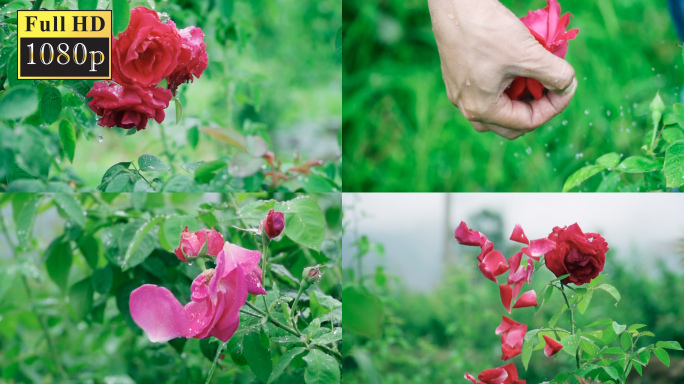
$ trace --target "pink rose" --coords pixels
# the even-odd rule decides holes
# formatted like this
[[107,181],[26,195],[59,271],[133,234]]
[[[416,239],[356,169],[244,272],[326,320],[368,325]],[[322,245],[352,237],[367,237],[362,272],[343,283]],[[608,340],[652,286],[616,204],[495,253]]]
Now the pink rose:
[[231,338],[239,326],[239,311],[246,301],[250,284],[248,274],[254,270],[246,272],[243,266],[254,264],[255,254],[251,251],[232,245],[230,252],[220,251],[216,259],[217,263],[216,269],[208,269],[196,277],[191,286],[191,301],[183,307],[168,289],[149,284],[144,285],[131,292],[129,306],[131,315],[136,324],[142,328],[151,342],[165,342],[177,337],[196,338],[201,339],[213,336],[225,342]]
[[[574,29],[567,31],[571,14],[567,13],[561,16],[561,7],[557,0],[547,0],[547,7],[534,11],[530,11],[527,16],[521,18],[521,20],[540,44],[542,44],[548,51],[563,59],[567,53],[568,45],[568,41],[574,39],[579,32],[579,29]],[[512,99],[524,98],[530,93],[537,101],[541,98],[545,89],[543,85],[535,79],[519,77],[514,79],[510,87],[506,90],[506,94]]]
[[261,259],[261,251],[251,251],[233,244],[226,242],[222,250],[226,255],[235,260],[243,268],[247,282],[248,292],[252,294],[267,294],[262,284],[262,271],[258,265]]
[[189,231],[187,226],[182,232],[181,237],[181,242],[179,246],[174,252],[177,257],[184,262],[188,261],[185,256],[195,258],[199,256],[200,251],[205,243],[207,241],[207,246],[206,255],[213,256],[217,256],[224,246],[224,241],[222,235],[213,228],[210,229],[212,230],[202,229],[194,233]]
[[[199,78],[208,65],[208,57],[206,51],[206,45],[204,42],[204,35],[201,29],[193,26],[178,30],[178,32],[182,40],[181,50],[178,59],[178,63],[171,73],[167,78],[168,88],[175,94],[179,85],[183,83],[192,82],[194,77]],[[169,25],[176,29],[175,23],[169,20]]]
[[97,115],[102,116],[97,123],[101,126],[112,127],[116,126],[127,129],[136,127],[138,131],[145,128],[149,119],[153,119],[159,123],[163,121],[165,117],[164,109],[167,108],[172,96],[171,92],[164,88],[144,88],[137,85],[121,85],[111,82],[96,82],[86,96],[93,99],[87,104]]
[[113,39],[112,50],[112,77],[119,84],[133,84],[145,87],[155,86],[172,73],[178,64],[178,59],[180,55],[182,39],[175,27],[161,22],[156,12],[141,6],[133,9],[130,16],[130,22],[126,30],[120,33],[117,38]]

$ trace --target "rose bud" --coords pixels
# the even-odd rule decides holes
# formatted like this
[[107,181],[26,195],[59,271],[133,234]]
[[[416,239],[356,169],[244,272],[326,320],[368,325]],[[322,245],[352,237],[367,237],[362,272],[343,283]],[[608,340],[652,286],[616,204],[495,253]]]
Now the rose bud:
[[261,225],[264,231],[269,238],[273,239],[281,234],[285,227],[285,220],[283,212],[277,212],[271,209],[268,214],[266,218],[262,221]]
[[303,277],[309,285],[310,284],[317,284],[320,282],[322,275],[319,264],[317,266],[305,268],[303,272]]
[[203,229],[196,232],[189,232],[186,226],[181,235],[181,241],[179,246],[174,253],[182,262],[188,262],[187,258],[195,259],[195,258],[206,255],[215,257],[223,249],[224,243],[222,235],[213,228],[211,230]]

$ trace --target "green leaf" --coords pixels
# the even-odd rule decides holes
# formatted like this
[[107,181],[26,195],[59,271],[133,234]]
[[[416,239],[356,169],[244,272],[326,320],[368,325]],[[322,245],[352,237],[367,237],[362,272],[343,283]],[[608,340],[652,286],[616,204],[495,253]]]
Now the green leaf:
[[92,235],[88,235],[81,238],[77,244],[79,249],[83,255],[91,269],[95,270],[97,267],[99,255],[99,245],[96,239]]
[[194,178],[198,181],[203,183],[207,183],[216,176],[215,172],[226,167],[228,165],[225,161],[221,160],[213,160],[215,161],[205,162],[198,166],[194,171]]
[[158,158],[152,155],[148,154],[142,154],[138,159],[138,166],[141,171],[168,171],[172,169],[169,166],[163,162]]
[[641,377],[643,374],[642,370],[642,366],[641,364],[638,360],[634,359],[632,359],[632,362],[635,369],[639,374]]
[[196,218],[189,216],[172,215],[167,217],[163,226],[164,236],[169,245],[174,249],[180,245],[182,230],[187,226],[189,231],[194,232],[201,229],[201,224]]
[[97,6],[98,0],[78,0],[78,9],[81,10],[96,10]]
[[15,217],[17,236],[18,241],[21,248],[25,249],[31,238],[35,221],[36,215],[42,199],[42,195],[36,194],[38,195],[25,195],[30,197],[21,204],[13,205]]
[[522,348],[522,362],[525,368],[525,370],[528,370],[529,361],[530,361],[533,350],[533,346],[534,338],[533,338],[529,340],[525,340],[525,341]]
[[620,165],[615,168],[616,171],[624,173],[642,173],[653,172],[661,170],[664,165],[659,161],[641,156],[633,156],[625,159]]
[[590,303],[592,298],[593,292],[594,291],[590,291],[580,299],[577,306],[581,314],[584,314]]
[[682,141],[678,141],[674,143],[667,149],[665,157],[664,170],[667,188],[677,188],[684,185],[684,140]]
[[314,200],[308,197],[299,197],[286,202],[282,202],[276,205],[276,210],[284,213],[286,222],[284,234],[296,243],[315,250],[320,251],[325,235],[326,220],[320,208]]
[[62,100],[60,91],[56,87],[50,86],[46,86],[41,93],[40,106],[40,113],[44,122],[49,125],[58,120],[62,109]]
[[627,330],[630,331],[637,330],[646,327],[646,325],[642,324],[636,324],[629,326]]
[[165,216],[159,215],[146,222],[138,229],[136,231],[130,243],[129,243],[124,256],[122,264],[122,272],[143,262],[150,252],[142,252],[136,253],[137,249],[145,239],[152,228],[165,219]]
[[221,16],[226,20],[230,20],[231,17],[233,12],[234,6],[234,1],[236,0],[219,0],[218,3],[218,7],[220,11]]
[[656,347],[653,352],[654,352],[655,356],[665,365],[669,367],[670,363],[670,359],[669,355],[666,350],[663,349],[659,347]]
[[577,335],[568,335],[560,339],[560,342],[563,347],[562,351],[572,356],[574,356],[579,346],[580,342],[580,335],[576,334]]
[[273,383],[276,379],[282,375],[290,364],[294,358],[306,351],[306,349],[302,347],[296,347],[286,351],[279,359],[268,380],[267,384]]
[[587,357],[591,357],[595,356],[598,352],[598,348],[590,341],[584,338],[581,338],[580,341],[579,347],[586,353]]
[[268,382],[270,376],[272,371],[272,359],[269,350],[263,346],[260,333],[259,331],[253,331],[246,334],[244,338],[244,345],[243,354],[250,368],[257,378],[263,382]]
[[629,333],[630,332],[623,332],[621,335],[620,340],[622,348],[626,351],[627,351],[631,348],[632,344],[632,339]]
[[51,161],[51,157],[47,150],[43,140],[43,134],[37,129],[33,127],[24,125],[17,129],[15,136],[15,144],[18,149],[17,158],[17,163],[22,169],[32,176],[40,178],[47,179],[49,172]]
[[5,295],[13,285],[14,280],[15,276],[15,272],[7,269],[0,269],[0,302]]
[[600,157],[596,160],[596,164],[602,166],[606,168],[613,168],[617,166],[620,161],[620,155],[614,152],[613,153],[609,153],[604,155]]
[[603,369],[609,376],[615,380],[619,380],[619,374],[617,370],[613,367],[609,367],[603,367]]
[[112,269],[108,266],[96,269],[93,274],[91,279],[92,285],[95,291],[103,295],[108,294],[111,289],[113,282],[113,274]]
[[675,118],[676,118],[677,122],[681,128],[684,128],[684,105],[677,103],[673,105],[673,106]]
[[603,319],[594,322],[584,327],[585,328],[589,328],[603,326],[613,323],[611,322],[614,320],[610,319]]
[[380,299],[365,289],[364,287],[351,285],[347,287],[343,290],[344,303],[343,314],[343,318],[344,328],[360,336],[372,338],[381,336],[384,320],[383,309],[383,305]]
[[684,131],[681,130],[683,129],[677,128],[667,128],[663,130],[661,135],[663,139],[666,142],[670,144],[680,140],[684,140]]
[[324,176],[314,173],[309,174],[311,175],[303,175],[299,177],[299,181],[303,188],[305,192],[310,193],[333,193],[338,191],[337,185],[335,185],[334,181]]
[[612,296],[614,297],[616,301],[616,305],[620,302],[621,298],[621,296],[617,289],[613,286],[609,284],[603,284],[598,287],[598,288],[603,290],[607,292]]
[[45,263],[47,270],[49,276],[62,291],[66,293],[69,272],[72,262],[72,254],[69,242],[60,237],[54,240],[50,245],[46,251]]
[[187,130],[186,135],[187,140],[190,146],[194,149],[196,148],[199,142],[199,129],[195,126]]
[[70,289],[69,296],[69,303],[79,319],[84,319],[91,310],[93,303],[93,287],[91,283],[91,278],[87,277],[73,285]]
[[616,347],[611,347],[606,349],[601,352],[603,354],[607,354],[624,355],[625,351],[623,349]]
[[660,341],[656,343],[656,346],[662,348],[667,349],[678,350],[682,350],[682,348],[678,341]]
[[67,120],[61,120],[59,126],[59,135],[62,143],[62,147],[70,162],[73,164],[75,154],[76,140],[76,133],[75,129],[71,123]]
[[625,331],[626,327],[625,325],[621,325],[614,321],[613,321],[612,325],[612,329],[613,329],[616,335],[618,335]]
[[303,358],[306,362],[307,366],[304,377],[306,384],[336,384],[340,382],[341,376],[339,365],[335,358],[317,349],[313,349]]
[[130,6],[128,0],[112,0],[112,27],[113,37],[115,38],[122,32],[127,29],[130,19]]
[[52,194],[53,200],[56,204],[66,215],[68,219],[82,228],[86,226],[86,213],[84,209],[81,204],[75,196],[76,195],[71,194],[55,193],[57,194]]
[[580,169],[571,175],[566,181],[563,188],[563,192],[567,192],[569,191],[591,177],[605,170],[607,167],[600,165],[589,165]]
[[342,27],[339,27],[337,33],[336,32],[335,45],[335,49],[338,60],[339,61],[341,62],[343,53],[343,40]]
[[0,119],[13,120],[26,117],[31,115],[37,111],[39,103],[37,90],[35,88],[31,88],[24,86],[16,86],[2,93],[4,93],[0,99]]
[[609,344],[615,340],[618,336],[612,325],[605,329],[602,336],[602,340],[607,344]]

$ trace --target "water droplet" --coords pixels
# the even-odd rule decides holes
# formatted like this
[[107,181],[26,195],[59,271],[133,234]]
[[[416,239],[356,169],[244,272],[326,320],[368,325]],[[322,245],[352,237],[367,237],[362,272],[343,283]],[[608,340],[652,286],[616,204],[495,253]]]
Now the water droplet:
[[586,114],[584,115],[589,115],[589,111],[590,113],[589,109],[586,109],[584,113]]
[[562,123],[563,126],[567,126],[568,125],[568,121],[567,120],[563,120]]
[[532,152],[532,149],[533,148],[529,147],[526,149],[526,152],[529,156]]
[[103,141],[103,137],[102,135],[98,135],[97,140],[98,143],[102,143]]
[[609,118],[611,115],[611,111],[609,110],[608,109],[606,113]]

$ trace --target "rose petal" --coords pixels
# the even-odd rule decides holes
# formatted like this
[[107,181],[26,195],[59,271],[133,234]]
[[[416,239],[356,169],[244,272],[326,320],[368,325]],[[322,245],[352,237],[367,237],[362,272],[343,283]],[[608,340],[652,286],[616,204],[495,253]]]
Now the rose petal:
[[539,257],[553,250],[556,246],[555,242],[547,238],[541,238],[543,239],[532,240],[529,247],[522,248],[522,251],[527,255],[537,261],[541,258]]
[[544,348],[544,354],[548,357],[554,355],[562,349],[563,347],[560,343],[553,339],[545,335],[543,335],[543,337],[546,342],[546,344]]
[[467,373],[464,375],[464,379],[465,378],[469,380],[475,384],[479,384],[478,383],[474,376],[471,375]]
[[487,266],[485,263],[478,263],[477,265],[478,267],[486,278],[491,280],[496,283],[498,283],[496,277],[493,273]]
[[536,306],[538,305],[536,296],[536,292],[534,290],[530,290],[530,291],[524,293],[520,297],[516,302],[513,308],[520,308]]
[[492,368],[483,371],[478,375],[478,379],[488,384],[503,384],[508,376],[508,374],[506,370],[502,368]]
[[454,235],[459,244],[471,246],[482,246],[485,242],[487,240],[485,236],[480,233],[480,232],[469,229],[466,223],[462,221],[456,229]]
[[499,285],[500,291],[500,295],[502,303],[504,307],[510,315],[511,311],[511,305],[513,296],[512,295],[512,290],[510,286],[508,285]]
[[189,321],[186,313],[183,307],[168,289],[154,285],[147,284],[138,288],[131,292],[129,303],[129,307],[131,315],[135,323],[143,329],[151,342],[165,342],[175,338],[185,336],[188,328]]
[[516,321],[504,315],[503,314],[501,323],[496,329],[495,334],[498,335],[508,332],[512,329],[512,328],[523,325]]
[[486,255],[483,260],[483,263],[487,265],[487,267],[495,276],[499,276],[509,269],[509,267],[505,258],[502,253],[496,250],[493,250]]
[[529,245],[529,241],[524,232],[520,224],[516,224],[510,238],[510,240]]

